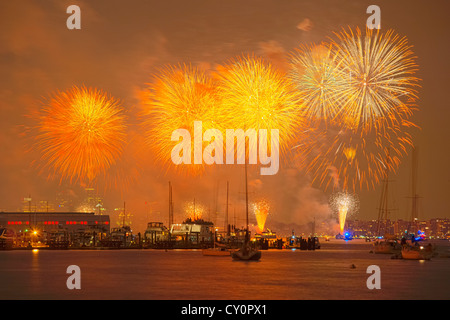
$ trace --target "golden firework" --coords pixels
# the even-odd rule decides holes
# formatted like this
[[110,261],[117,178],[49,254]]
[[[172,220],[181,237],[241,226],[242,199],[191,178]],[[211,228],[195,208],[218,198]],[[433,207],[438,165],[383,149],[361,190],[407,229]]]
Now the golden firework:
[[[239,128],[245,130],[252,129],[257,132],[261,129],[268,130],[268,146],[272,146],[269,135],[276,128],[279,133],[279,148],[281,153],[287,153],[302,119],[299,97],[291,81],[281,72],[276,69],[270,64],[257,57],[248,56],[232,59],[226,64],[218,68],[216,75],[219,82],[220,92],[222,96],[222,112],[227,115],[226,128],[233,129]],[[248,146],[247,150],[256,150],[256,143]]]
[[[198,174],[204,171],[204,163],[181,164],[175,165],[172,161],[171,155],[173,148],[180,142],[171,140],[172,133],[179,129],[186,129],[191,137],[191,159],[194,159],[194,121],[202,121],[202,137],[207,129],[216,129],[222,131],[224,120],[224,114],[219,111],[221,98],[214,81],[202,71],[189,65],[181,65],[179,66],[169,66],[154,76],[154,81],[150,83],[142,96],[142,102],[144,107],[142,124],[144,125],[146,142],[154,153],[157,161],[165,165],[167,169],[171,168],[177,171],[190,174]],[[201,149],[210,143],[204,141]]]
[[257,221],[257,225],[260,232],[263,232],[268,214],[269,214],[270,207],[269,203],[265,200],[260,200],[252,205],[255,216]]
[[91,183],[100,175],[105,174],[110,167],[115,164],[118,157],[122,154],[126,137],[126,127],[124,110],[118,100],[97,89],[73,86],[69,91],[56,93],[48,100],[37,114],[37,133],[34,146],[41,154],[41,162],[45,163],[44,167],[53,169],[52,175],[57,175],[64,179],[68,179],[72,182]]

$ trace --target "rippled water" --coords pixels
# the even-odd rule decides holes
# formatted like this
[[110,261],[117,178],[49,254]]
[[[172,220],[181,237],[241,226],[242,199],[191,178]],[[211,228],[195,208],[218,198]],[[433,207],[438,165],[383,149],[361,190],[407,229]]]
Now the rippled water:
[[[323,243],[320,251],[274,250],[262,251],[262,259],[257,262],[234,261],[228,257],[203,256],[200,250],[88,250],[52,251],[47,250],[31,251],[0,251],[0,299],[123,299],[206,300],[210,299],[229,300],[251,299],[280,300],[319,299],[450,299],[450,258],[435,258],[430,261],[419,261],[392,259],[390,255],[377,255],[369,252],[372,244],[354,240],[348,242],[336,240]],[[69,276],[66,272],[68,265],[78,265],[81,270],[81,290],[69,290],[65,283]],[[381,289],[369,290],[365,284],[369,276],[366,272],[369,265],[378,265],[381,270]]]

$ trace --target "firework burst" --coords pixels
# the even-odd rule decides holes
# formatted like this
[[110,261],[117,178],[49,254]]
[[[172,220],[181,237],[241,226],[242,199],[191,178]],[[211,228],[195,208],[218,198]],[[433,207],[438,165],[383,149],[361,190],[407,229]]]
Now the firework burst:
[[332,53],[330,45],[324,44],[319,45],[305,46],[303,45],[296,49],[295,53],[291,55],[290,62],[290,71],[288,75],[294,84],[304,105],[303,111],[306,118],[314,123],[326,120],[334,119],[340,111],[342,97],[339,94],[347,83],[346,74],[342,71],[341,64]]
[[391,113],[396,113],[399,109],[408,108],[417,100],[417,89],[419,79],[414,76],[417,70],[414,55],[405,37],[401,37],[391,30],[384,33],[377,31],[369,30],[363,35],[359,29],[354,30],[348,29],[335,34],[337,39],[332,41],[332,55],[339,63],[340,72],[347,75],[346,84],[340,87],[336,94],[341,106],[339,116],[339,121],[351,128],[357,128],[370,129],[380,124],[379,119],[389,119]]
[[[249,56],[237,58],[230,61],[225,65],[219,67],[216,75],[219,81],[219,85],[222,96],[222,110],[228,117],[226,124],[227,128],[253,129],[257,131],[261,129],[274,130],[279,129],[279,142],[280,152],[285,153],[289,150],[289,145],[295,136],[298,127],[301,122],[301,108],[299,108],[299,96],[290,80],[281,72],[272,67],[273,66],[259,58]],[[256,143],[248,146],[248,151],[256,147]],[[270,146],[270,140],[267,145]]]
[[116,163],[117,158],[122,154],[126,137],[126,128],[124,110],[119,101],[96,89],[75,87],[65,92],[59,92],[51,97],[37,114],[35,119],[37,123],[34,147],[41,155],[41,162],[45,163],[43,167],[52,169],[50,176],[58,176],[62,179],[68,179],[72,182],[90,183],[100,176],[106,173],[109,168]]
[[391,115],[390,126],[379,126],[380,130],[362,133],[352,130],[335,122],[330,122],[310,130],[306,134],[302,134],[297,145],[297,164],[312,176],[313,183],[325,189],[341,190],[354,192],[365,189],[374,189],[383,179],[386,169],[390,172],[396,172],[403,159],[407,154],[409,148],[413,146],[412,135],[408,132],[418,127],[408,119],[412,115],[407,109]]
[[[174,165],[171,160],[171,152],[179,141],[171,141],[172,131],[179,129],[187,129],[191,136],[191,159],[194,159],[194,121],[202,121],[202,134],[209,129],[223,130],[224,115],[220,110],[220,95],[213,79],[209,78],[205,73],[192,66],[184,65],[182,66],[169,66],[156,75],[154,79],[142,96],[142,101],[144,108],[142,121],[145,131],[146,142],[154,153],[158,161],[170,169],[190,174],[201,174],[204,170],[204,164],[184,164]],[[204,141],[202,148],[210,143]]]
[[184,209],[186,218],[192,220],[190,221],[195,221],[201,219],[203,219],[204,214],[206,210],[205,206],[200,203],[196,203],[194,200],[193,202],[189,202],[185,203]]
[[416,105],[418,80],[414,75],[416,68],[412,51],[405,38],[401,38],[390,31],[384,34],[368,30],[364,36],[358,30],[342,31],[332,43],[318,46],[302,47],[291,57],[291,68],[290,77],[299,90],[304,104],[305,118],[309,120],[309,130],[298,135],[297,154],[300,164],[312,177],[314,182],[327,189],[331,186],[335,189],[350,191],[365,188],[374,188],[381,181],[385,171],[395,172],[412,143],[411,129],[418,127],[411,121]]

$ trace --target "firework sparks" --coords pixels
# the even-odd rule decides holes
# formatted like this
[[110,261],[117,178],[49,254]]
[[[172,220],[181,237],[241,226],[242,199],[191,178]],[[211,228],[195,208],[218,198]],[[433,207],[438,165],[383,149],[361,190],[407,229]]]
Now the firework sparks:
[[343,234],[346,220],[349,215],[356,213],[359,209],[359,201],[356,195],[347,193],[338,192],[332,195],[330,203],[332,208],[338,213],[338,220],[341,234]]
[[297,149],[297,164],[312,176],[313,183],[325,189],[344,190],[354,192],[365,189],[374,189],[383,179],[386,169],[390,172],[396,172],[403,158],[407,155],[408,149],[413,146],[412,135],[408,132],[417,127],[407,119],[411,115],[399,113],[390,121],[397,122],[395,126],[379,126],[382,130],[367,132],[354,131],[335,122],[330,122],[311,130],[307,133],[301,135]]
[[[209,129],[223,130],[224,114],[219,110],[220,104],[220,95],[213,79],[209,78],[205,73],[191,66],[176,66],[170,66],[155,76],[155,80],[144,93],[142,98],[145,109],[143,115],[143,125],[145,129],[146,142],[154,153],[158,161],[170,168],[174,168],[187,174],[198,174],[204,172],[204,164],[174,165],[171,160],[171,152],[178,141],[171,141],[172,131],[179,129],[187,129],[192,138],[194,134],[194,121],[202,121],[202,134]],[[194,158],[194,147],[192,141],[191,152],[191,157]],[[210,142],[203,141],[203,148]]]
[[336,60],[336,56],[332,54],[331,47],[325,44],[320,45],[304,46],[296,49],[295,53],[291,55],[289,77],[295,85],[298,90],[301,99],[304,105],[304,112],[306,117],[310,120],[316,121],[332,119],[339,113],[341,105],[340,103],[342,98],[339,94],[347,83],[345,74],[340,67],[341,63]]
[[204,213],[206,212],[206,208],[200,203],[196,203],[194,200],[193,202],[189,202],[185,204],[184,209],[186,217],[186,218],[192,220],[190,221],[195,221],[203,218]]
[[292,55],[290,77],[299,90],[304,106],[305,118],[309,120],[310,129],[300,134],[296,148],[300,164],[313,178],[313,182],[317,182],[326,189],[330,187],[353,191],[364,188],[374,188],[381,180],[386,170],[395,172],[409,148],[413,145],[410,130],[418,127],[410,120],[416,108],[414,104],[417,97],[416,87],[419,80],[414,75],[416,68],[412,52],[405,38],[401,38],[390,31],[384,34],[368,30],[364,37],[359,30],[355,31],[342,31],[332,43],[318,46],[302,47]]
[[[222,96],[223,112],[228,115],[227,128],[253,129],[257,131],[261,129],[274,130],[279,129],[279,144],[281,153],[286,153],[294,137],[301,119],[301,114],[299,106],[299,98],[293,85],[287,77],[260,58],[250,57],[245,57],[232,60],[227,64],[218,68],[217,75]],[[256,143],[248,146],[249,151],[256,148]]]
[[401,108],[408,108],[417,98],[417,88],[419,79],[414,76],[417,70],[412,50],[405,37],[401,38],[391,30],[385,33],[367,29],[364,36],[358,28],[354,31],[350,29],[336,34],[337,39],[332,42],[333,55],[340,64],[341,72],[347,75],[347,82],[337,93],[339,97],[346,97],[339,100],[341,104],[340,120],[351,128],[371,128],[380,122],[376,121],[381,118],[389,119],[389,115]]
[[40,153],[45,166],[52,168],[54,175],[58,175],[63,179],[68,179],[72,182],[91,183],[100,175],[105,174],[109,167],[115,164],[118,157],[122,154],[126,137],[125,128],[126,130],[124,111],[119,102],[97,89],[73,87],[70,91],[54,94],[38,113],[36,119],[38,123],[35,147]]
[[265,200],[261,200],[253,204],[253,210],[257,221],[257,225],[260,232],[263,232],[268,214],[269,214],[270,207],[269,203]]

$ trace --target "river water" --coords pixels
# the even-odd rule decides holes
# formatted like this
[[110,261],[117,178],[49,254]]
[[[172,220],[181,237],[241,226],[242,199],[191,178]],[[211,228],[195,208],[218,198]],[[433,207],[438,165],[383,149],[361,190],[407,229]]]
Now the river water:
[[[202,256],[201,250],[64,250],[59,251],[41,250],[17,250],[0,252],[0,299],[24,300],[29,299],[88,299],[101,300],[105,299],[186,300],[277,300],[330,299],[334,300],[379,299],[450,299],[450,258],[437,257],[427,261],[392,259],[390,255],[370,254],[371,244],[357,240],[349,241],[333,240],[322,244],[321,249],[313,251],[287,250],[262,250],[262,260],[249,262],[234,261],[229,257]],[[81,289],[68,290],[66,283],[69,275],[66,268],[71,265],[77,265],[80,269]],[[368,289],[366,282],[369,276],[366,269],[373,264],[380,267],[380,289]]]

